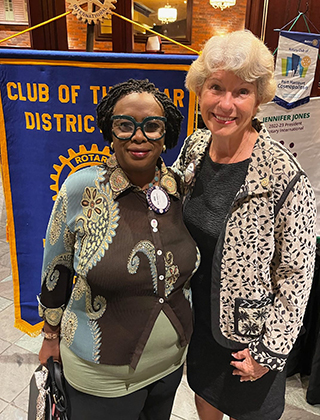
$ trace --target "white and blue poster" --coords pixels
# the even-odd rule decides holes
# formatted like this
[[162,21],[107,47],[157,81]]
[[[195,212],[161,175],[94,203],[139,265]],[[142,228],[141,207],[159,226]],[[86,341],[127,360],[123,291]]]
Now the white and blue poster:
[[272,139],[276,140],[285,146],[297,159],[308,176],[314,190],[316,196],[317,206],[317,220],[316,235],[320,237],[320,145],[320,97],[312,97],[308,103],[293,109],[285,109],[273,102],[261,105],[260,110],[257,116],[260,121],[264,123]]
[[280,33],[278,49],[275,72],[275,76],[277,83],[276,95],[274,101],[279,105],[287,109],[291,109],[308,102],[310,98],[310,93],[312,88],[318,57],[320,34],[306,33],[286,31],[281,31]]

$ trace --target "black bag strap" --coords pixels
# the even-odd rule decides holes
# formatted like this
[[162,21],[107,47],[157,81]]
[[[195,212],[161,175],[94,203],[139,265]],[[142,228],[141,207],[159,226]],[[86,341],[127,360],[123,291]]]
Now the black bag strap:
[[60,416],[59,415],[60,420],[67,420],[67,401],[64,384],[64,381],[61,364],[58,362],[53,360],[52,355],[47,361],[47,368],[48,368],[51,381],[50,387],[51,389],[51,393],[52,397]]

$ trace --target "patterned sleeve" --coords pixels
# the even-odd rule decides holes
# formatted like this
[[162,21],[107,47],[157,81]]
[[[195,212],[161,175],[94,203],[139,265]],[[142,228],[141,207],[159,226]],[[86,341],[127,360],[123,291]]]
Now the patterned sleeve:
[[275,221],[275,252],[271,268],[271,273],[275,294],[274,305],[266,321],[264,334],[249,344],[250,352],[256,361],[272,370],[283,371],[286,361],[301,328],[304,314],[308,300],[314,271],[316,240],[315,228],[316,222],[316,209],[314,192],[307,177],[303,175],[295,185],[293,189],[289,194],[280,209]]
[[176,160],[172,165],[171,168],[183,181],[184,178],[184,174],[186,166],[187,157],[187,153],[192,137],[192,135],[185,139],[184,143]]
[[66,304],[71,294],[72,282],[74,273],[73,268],[74,244],[74,235],[67,223],[68,203],[68,199],[66,183],[64,183],[60,190],[54,205],[47,229],[42,270],[42,280],[41,295],[39,301],[39,315],[51,325],[59,325]]

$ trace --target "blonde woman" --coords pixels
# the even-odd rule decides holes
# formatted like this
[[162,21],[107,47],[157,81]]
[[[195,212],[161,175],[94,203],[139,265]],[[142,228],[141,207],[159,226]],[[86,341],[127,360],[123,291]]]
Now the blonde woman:
[[266,129],[255,117],[259,105],[271,101],[275,94],[274,67],[273,57],[265,45],[249,31],[238,31],[222,37],[213,36],[205,45],[202,55],[192,64],[186,79],[186,87],[198,95],[201,113],[206,129],[198,130],[187,139],[173,168],[183,179],[185,188],[184,221],[199,246],[202,258],[199,269],[191,282],[195,319],[194,331],[188,353],[188,382],[195,392],[198,412],[201,420],[221,420],[224,413],[237,420],[278,420],[284,409],[286,359],[300,330],[313,274],[315,246],[315,221],[316,211],[314,194],[308,179],[296,160],[283,146],[271,139]]

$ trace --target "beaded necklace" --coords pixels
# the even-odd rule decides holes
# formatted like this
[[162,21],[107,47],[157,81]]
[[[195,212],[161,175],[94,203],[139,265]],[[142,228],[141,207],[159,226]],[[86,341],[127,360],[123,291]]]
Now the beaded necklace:
[[155,185],[159,180],[159,175],[158,177],[160,169],[159,169],[157,165],[155,168],[155,175],[152,181],[152,182],[149,183],[147,188],[146,188],[142,190],[146,193],[147,190]]

